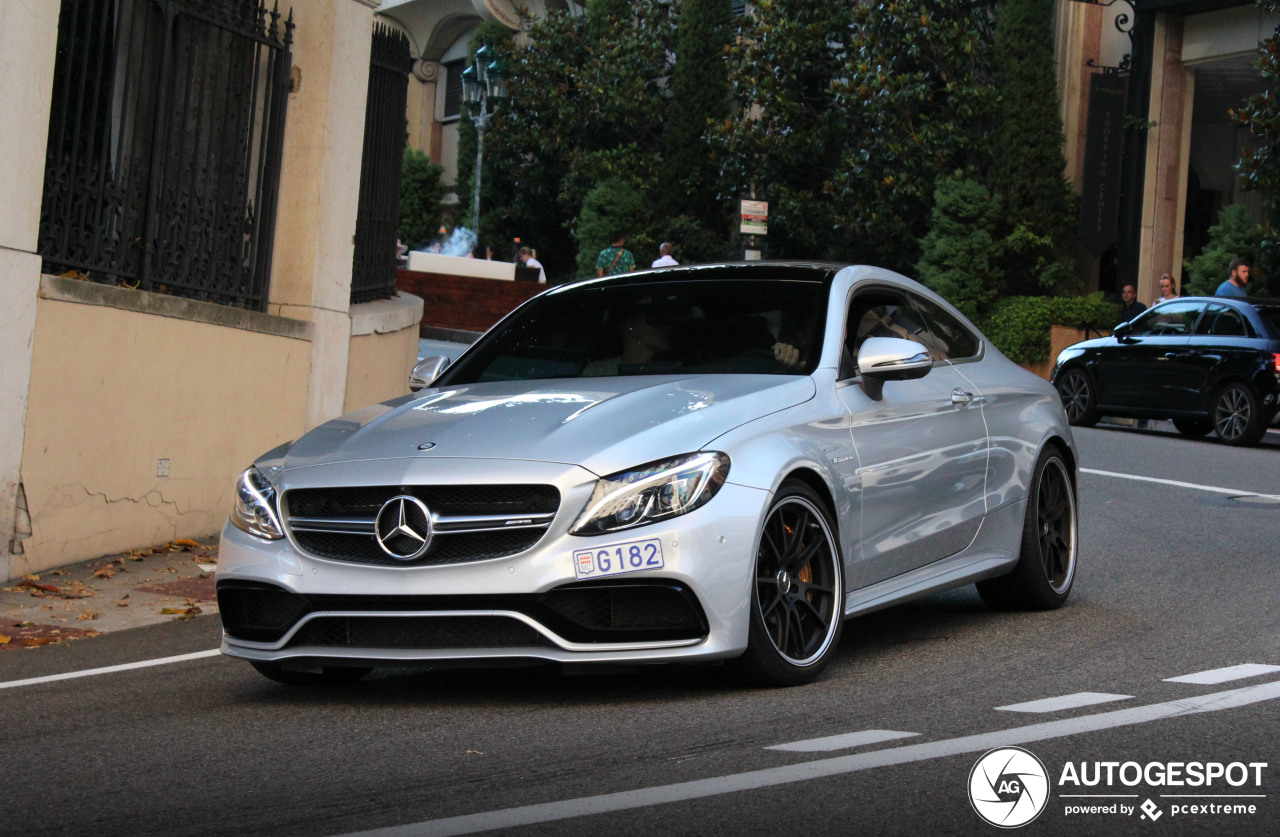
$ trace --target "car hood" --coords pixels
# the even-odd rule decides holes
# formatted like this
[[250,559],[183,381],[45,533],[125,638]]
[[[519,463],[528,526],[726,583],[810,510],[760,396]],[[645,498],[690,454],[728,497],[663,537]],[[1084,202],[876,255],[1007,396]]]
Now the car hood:
[[709,375],[705,376],[649,376],[489,383],[426,389],[409,397],[359,410],[314,429],[290,447],[281,465],[287,470],[364,460],[415,458],[473,458],[554,462],[580,466],[600,476],[676,454],[695,451],[734,427],[811,399],[817,390],[811,378],[799,376],[753,375]]

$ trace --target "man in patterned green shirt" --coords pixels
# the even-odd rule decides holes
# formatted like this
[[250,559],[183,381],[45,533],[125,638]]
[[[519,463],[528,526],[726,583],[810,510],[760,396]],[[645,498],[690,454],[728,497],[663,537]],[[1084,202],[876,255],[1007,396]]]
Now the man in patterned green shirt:
[[620,274],[636,270],[636,266],[633,254],[625,248],[626,234],[619,233],[612,236],[613,244],[600,252],[596,265],[596,272],[598,277]]

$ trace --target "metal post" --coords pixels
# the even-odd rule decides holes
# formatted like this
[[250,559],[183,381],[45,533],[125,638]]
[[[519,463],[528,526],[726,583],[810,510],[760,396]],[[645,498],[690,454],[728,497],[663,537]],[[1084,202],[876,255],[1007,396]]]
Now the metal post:
[[487,112],[487,94],[483,94],[480,101],[480,112],[473,120],[477,135],[477,151],[474,181],[473,210],[473,231],[479,240],[480,201],[482,170],[484,136],[489,116]]

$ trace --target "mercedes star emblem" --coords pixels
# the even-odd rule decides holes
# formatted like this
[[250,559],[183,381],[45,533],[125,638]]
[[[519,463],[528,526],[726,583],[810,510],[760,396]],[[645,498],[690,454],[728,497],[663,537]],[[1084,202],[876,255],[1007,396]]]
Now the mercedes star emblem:
[[382,550],[395,559],[402,561],[412,561],[424,555],[430,546],[433,535],[430,513],[422,501],[412,495],[399,495],[390,499],[381,508],[375,521],[375,536]]

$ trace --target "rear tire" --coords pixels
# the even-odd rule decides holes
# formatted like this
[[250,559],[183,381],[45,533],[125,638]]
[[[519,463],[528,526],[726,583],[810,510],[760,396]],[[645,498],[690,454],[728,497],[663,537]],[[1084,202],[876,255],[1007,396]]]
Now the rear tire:
[[750,621],[748,647],[738,663],[753,683],[770,686],[793,686],[811,682],[826,668],[837,647],[842,626],[844,594],[843,566],[833,523],[822,499],[808,485],[790,480],[782,485],[767,513],[758,544],[750,602]]
[[1080,368],[1072,368],[1063,373],[1056,385],[1069,422],[1072,426],[1090,427],[1096,424],[1100,417],[1098,412],[1096,392],[1087,372]]
[[1267,430],[1257,398],[1249,387],[1240,382],[1232,382],[1224,385],[1215,395],[1213,400],[1212,417],[1213,428],[1222,442],[1235,446],[1253,446],[1260,440]]
[[1077,507],[1071,475],[1063,455],[1058,448],[1049,445],[1041,454],[1034,471],[1028,498],[1019,560],[1011,574],[977,582],[978,592],[989,607],[1000,610],[1047,610],[1059,608],[1065,603],[1073,586],[1077,554]]
[[360,680],[372,671],[372,667],[356,667],[326,666],[317,671],[299,671],[287,670],[278,662],[250,660],[250,664],[261,674],[272,681],[293,686],[328,686],[349,684]]

